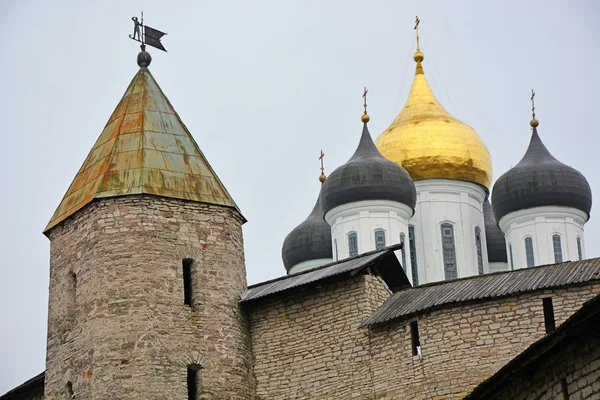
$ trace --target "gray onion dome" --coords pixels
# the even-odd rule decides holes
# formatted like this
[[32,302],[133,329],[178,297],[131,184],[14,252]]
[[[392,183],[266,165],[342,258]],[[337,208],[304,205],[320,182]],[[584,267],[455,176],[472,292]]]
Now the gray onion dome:
[[561,206],[574,208],[585,212],[589,219],[592,203],[592,195],[590,187],[585,177],[577,170],[558,161],[548,150],[542,142],[537,132],[537,119],[532,121],[533,131],[529,146],[522,160],[498,179],[493,187],[492,196],[492,204],[496,220],[499,221],[508,214],[517,211],[530,208],[544,206]]
[[285,239],[282,248],[282,259],[287,272],[294,266],[305,261],[327,258],[333,259],[332,248],[331,227],[324,221],[324,213],[321,207],[321,196],[319,196],[315,205],[309,216],[299,225],[290,232]]
[[484,222],[485,228],[486,239],[488,259],[489,262],[507,262],[506,241],[503,233],[499,228],[494,217],[492,207],[488,200],[486,200],[483,205]]
[[388,200],[405,204],[414,210],[416,202],[416,192],[414,183],[407,171],[393,162],[383,157],[374,144],[365,122],[362,133],[357,149],[349,161],[332,172],[323,185],[321,197],[322,205],[325,214],[336,207],[346,204],[366,200]]

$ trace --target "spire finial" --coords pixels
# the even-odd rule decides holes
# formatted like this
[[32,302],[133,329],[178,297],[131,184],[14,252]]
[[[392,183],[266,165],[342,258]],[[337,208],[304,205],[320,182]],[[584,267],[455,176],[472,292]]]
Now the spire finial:
[[535,93],[533,89],[531,91],[531,98],[530,98],[532,106],[532,119],[530,122],[530,126],[534,128],[535,128],[539,125],[539,121],[536,119],[535,114],[535,108],[534,101]]
[[166,52],[166,50],[160,41],[160,40],[166,33],[163,32],[150,27],[144,24],[143,11],[142,11],[140,20],[135,16],[131,18],[134,24],[133,34],[128,36],[133,40],[138,41],[141,45],[141,51],[138,55],[137,61],[140,68],[144,68],[148,67],[152,59],[150,55],[146,50],[146,44]]
[[423,74],[422,62],[424,59],[424,54],[421,52],[420,47],[419,27],[420,19],[416,16],[414,29],[416,33],[416,38],[417,48],[415,53],[414,54],[413,58],[417,64],[416,71],[415,75],[416,74]]
[[367,113],[367,95],[368,91],[366,87],[364,87],[363,96],[362,94],[363,99],[363,103],[364,111],[363,115],[361,117],[361,121],[366,124],[367,123],[370,121],[370,118],[368,114]]
[[323,151],[321,149],[319,158],[320,162],[321,175],[319,176],[319,180],[322,184],[326,179],[326,175],[324,173],[324,167],[323,163],[324,155],[325,155]]

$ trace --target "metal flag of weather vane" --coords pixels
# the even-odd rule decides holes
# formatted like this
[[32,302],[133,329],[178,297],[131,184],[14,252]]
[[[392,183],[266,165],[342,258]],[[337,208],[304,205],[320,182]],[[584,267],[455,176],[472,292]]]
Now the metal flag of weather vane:
[[144,24],[143,19],[143,13],[142,11],[140,21],[136,16],[132,17],[132,21],[134,22],[134,28],[133,35],[129,35],[130,38],[141,43],[141,47],[144,52],[145,50],[145,45],[149,45],[158,49],[166,52],[166,50],[160,41],[160,39],[167,34],[156,29],[150,27]]

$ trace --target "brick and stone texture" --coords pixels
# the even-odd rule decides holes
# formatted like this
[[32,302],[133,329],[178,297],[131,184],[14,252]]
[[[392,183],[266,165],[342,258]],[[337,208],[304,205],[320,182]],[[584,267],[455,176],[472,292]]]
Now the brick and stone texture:
[[515,379],[504,381],[501,387],[493,394],[485,397],[490,400],[596,400],[600,399],[600,322],[597,317],[594,322],[589,323],[581,335],[571,340],[566,345],[562,344],[553,348],[544,355],[536,360],[526,371],[522,371]]
[[[187,399],[187,365],[199,364],[199,399],[250,399],[254,393],[249,332],[247,317],[239,305],[239,296],[246,286],[240,213],[230,208],[145,195],[135,195],[94,201],[51,231],[50,283],[45,398],[116,399]],[[183,259],[192,259],[193,307],[184,304]]]
[[296,290],[250,303],[250,320],[257,387],[257,399],[337,399],[366,398],[371,392],[369,365],[368,333],[357,328],[390,294],[384,282],[378,277],[371,275],[361,275],[339,282],[332,282],[314,287]]
[[[552,297],[557,325],[562,323],[587,300],[600,291],[600,285],[591,283],[452,306],[424,313],[408,320],[394,322],[368,328],[358,327],[385,299],[389,293],[383,281],[373,275],[363,275],[343,281],[280,294],[250,304],[250,321],[258,399],[443,399],[462,398],[476,386],[545,334],[542,298]],[[410,320],[418,320],[422,355],[413,357]]]
[[460,399],[467,395],[473,388],[496,372],[508,362],[545,334],[545,328],[542,298],[552,297],[557,326],[581,307],[584,302],[600,292],[600,285],[589,283],[584,285],[567,287],[454,306],[422,314],[417,318],[422,356],[413,356],[409,321],[401,321],[371,329],[371,347],[374,394],[373,399]]

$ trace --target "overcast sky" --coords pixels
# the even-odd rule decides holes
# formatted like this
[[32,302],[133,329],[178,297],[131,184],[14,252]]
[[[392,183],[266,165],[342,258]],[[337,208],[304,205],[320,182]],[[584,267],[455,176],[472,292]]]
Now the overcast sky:
[[[49,240],[41,233],[138,68],[135,60],[140,47],[128,37],[132,30],[131,17],[143,10],[146,24],[169,33],[163,40],[168,54],[150,48],[153,59],[150,69],[249,222],[244,227],[246,261],[249,284],[284,274],[280,253],[283,237],[310,213],[319,189],[318,151],[324,149],[327,174],[349,159],[360,137],[363,85],[369,88],[370,131],[374,138],[390,124],[406,97],[414,71],[414,17],[419,14],[425,73],[440,101],[456,117],[473,126],[490,149],[495,179],[521,159],[530,138],[530,89],[535,88],[539,135],[556,158],[580,170],[587,178],[595,194],[600,186],[597,125],[600,63],[599,30],[600,4],[595,1],[357,1],[150,1],[0,1],[0,92],[3,184],[0,201],[3,218],[0,230],[0,395],[44,370],[45,360],[49,258]],[[594,212],[586,227],[587,257],[600,257],[600,219]]]

